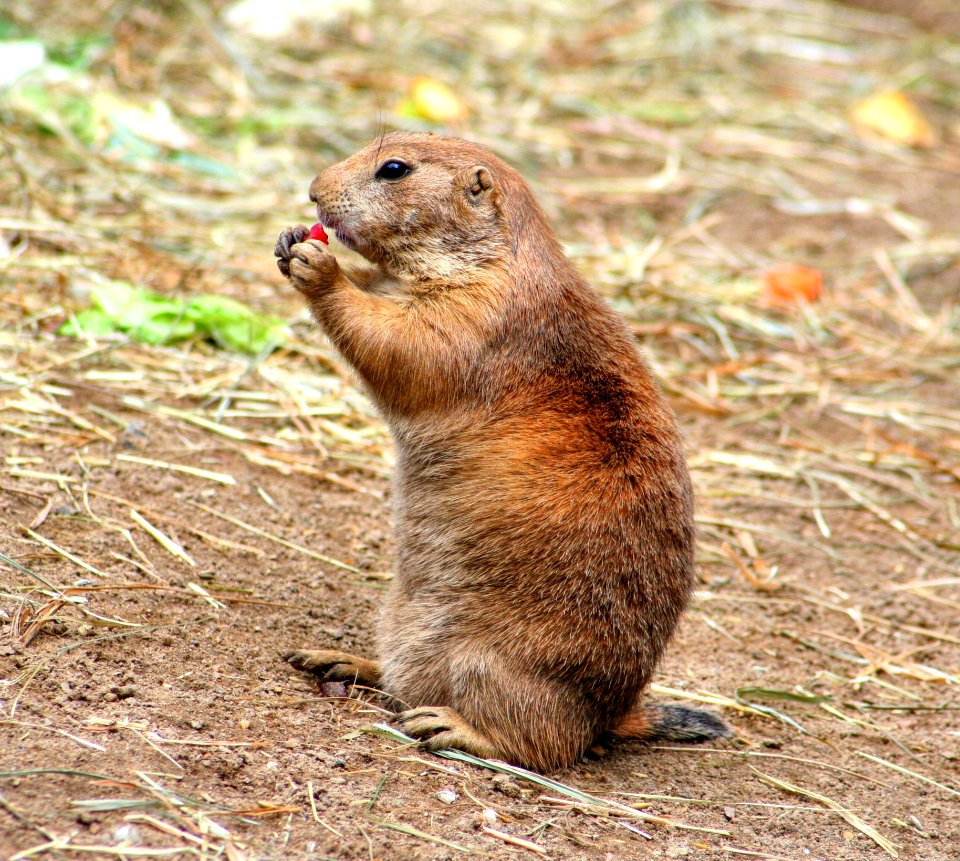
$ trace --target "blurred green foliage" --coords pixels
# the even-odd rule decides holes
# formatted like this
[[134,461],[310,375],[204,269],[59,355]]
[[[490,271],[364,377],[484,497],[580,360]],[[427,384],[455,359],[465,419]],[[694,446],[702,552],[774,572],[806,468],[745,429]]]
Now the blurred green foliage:
[[172,344],[194,338],[208,339],[227,350],[254,355],[270,350],[284,343],[287,337],[287,330],[282,321],[274,317],[258,314],[243,304],[228,297],[209,295],[196,296],[188,300],[170,298],[122,281],[105,281],[92,286],[92,306],[79,312],[60,327],[58,334],[79,337],[98,337],[121,333],[138,342],[154,345]]

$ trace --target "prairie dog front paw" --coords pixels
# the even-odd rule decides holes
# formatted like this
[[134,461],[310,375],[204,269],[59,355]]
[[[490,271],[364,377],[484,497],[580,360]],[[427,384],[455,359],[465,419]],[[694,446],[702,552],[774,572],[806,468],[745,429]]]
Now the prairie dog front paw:
[[317,297],[330,289],[341,276],[341,271],[336,257],[318,240],[306,240],[292,247],[289,264],[291,284],[308,299]]
[[294,287],[308,298],[314,297],[330,288],[340,276],[339,265],[335,257],[321,241],[309,239],[309,228],[303,225],[299,225],[281,232],[274,250],[279,270],[289,279]]
[[287,264],[290,271],[289,277],[290,283],[308,299],[316,299],[329,290],[341,278],[340,265],[324,244],[315,239],[309,239],[293,246],[290,250],[290,259]]
[[290,278],[290,269],[289,265],[293,246],[304,241],[309,236],[309,228],[302,224],[294,227],[288,227],[281,232],[275,245],[274,254],[277,259],[277,264],[280,271],[285,277]]

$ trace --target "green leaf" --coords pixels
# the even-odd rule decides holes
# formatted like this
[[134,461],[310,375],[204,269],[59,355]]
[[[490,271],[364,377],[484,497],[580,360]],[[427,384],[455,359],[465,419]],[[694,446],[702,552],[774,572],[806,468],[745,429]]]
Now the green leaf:
[[168,161],[194,173],[205,176],[223,179],[233,179],[239,176],[233,168],[205,156],[186,151],[179,151],[170,155]]
[[62,325],[58,331],[59,334],[75,337],[101,337],[117,332],[117,328],[109,315],[97,308],[90,308],[81,311],[74,315]]
[[130,161],[140,159],[151,161],[157,161],[162,154],[160,147],[142,138],[124,126],[116,126],[109,136],[104,146],[104,153],[116,153]]
[[783,690],[749,686],[736,689],[736,695],[738,699],[749,697],[757,699],[776,700],[786,700],[804,703],[818,703],[831,701],[832,697],[825,695],[805,695]]
[[250,354],[258,354],[272,345],[277,346],[286,340],[286,328],[279,318],[257,314],[241,303],[228,297],[204,295],[193,298],[187,306],[187,312],[191,320],[216,342],[226,348]]
[[48,44],[47,48],[50,60],[75,72],[84,72],[112,46],[112,41],[108,36],[102,35],[73,37],[68,40]]
[[147,291],[136,288],[128,283],[119,281],[104,281],[93,284],[92,291],[93,304],[114,320],[118,327],[125,328],[138,325],[151,310]]
[[255,355],[265,352],[285,342],[287,335],[286,325],[279,318],[258,314],[243,304],[228,297],[205,295],[186,300],[169,298],[121,281],[101,281],[91,288],[92,307],[79,312],[60,327],[58,334],[73,336],[103,336],[113,333],[125,333],[134,341],[160,346],[198,337],[208,338],[224,349]]
[[185,340],[198,334],[198,327],[190,320],[185,318],[181,310],[169,311],[162,310],[153,313],[139,324],[128,329],[128,333],[133,340],[148,344],[160,346]]
[[102,812],[123,811],[154,808],[163,805],[159,799],[117,799],[105,798],[103,799],[87,799],[70,801],[73,806],[89,812]]

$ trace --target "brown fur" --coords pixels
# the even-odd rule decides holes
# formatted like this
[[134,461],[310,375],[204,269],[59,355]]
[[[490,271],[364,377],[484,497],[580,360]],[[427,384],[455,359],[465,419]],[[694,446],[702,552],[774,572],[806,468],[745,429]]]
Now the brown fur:
[[[675,421],[626,326],[570,265],[525,181],[514,170],[478,145],[438,136],[394,133],[318,175],[309,188],[321,221],[374,265],[359,271],[342,271],[332,253],[300,227],[284,231],[276,246],[279,268],[306,297],[315,318],[357,372],[391,428],[397,449],[394,510],[399,560],[379,633],[380,666],[359,659],[345,670],[342,653],[294,652],[287,659],[328,678],[367,678],[412,710],[399,716],[400,725],[433,748],[455,746],[542,770],[574,763],[597,738],[622,726],[621,736],[654,737],[657,712],[643,711],[638,702],[688,601],[695,577],[692,490]],[[414,171],[396,182],[375,177],[387,160],[403,161]],[[714,718],[709,738],[726,729]]]

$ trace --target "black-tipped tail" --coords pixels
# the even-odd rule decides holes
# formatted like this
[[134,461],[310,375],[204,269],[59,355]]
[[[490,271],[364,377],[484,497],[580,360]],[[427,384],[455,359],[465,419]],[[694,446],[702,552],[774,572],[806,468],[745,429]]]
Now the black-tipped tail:
[[673,705],[656,705],[645,705],[627,715],[621,723],[609,733],[616,739],[634,739],[646,741],[700,742],[714,739],[731,737],[732,733],[728,726],[715,714],[703,710]]

